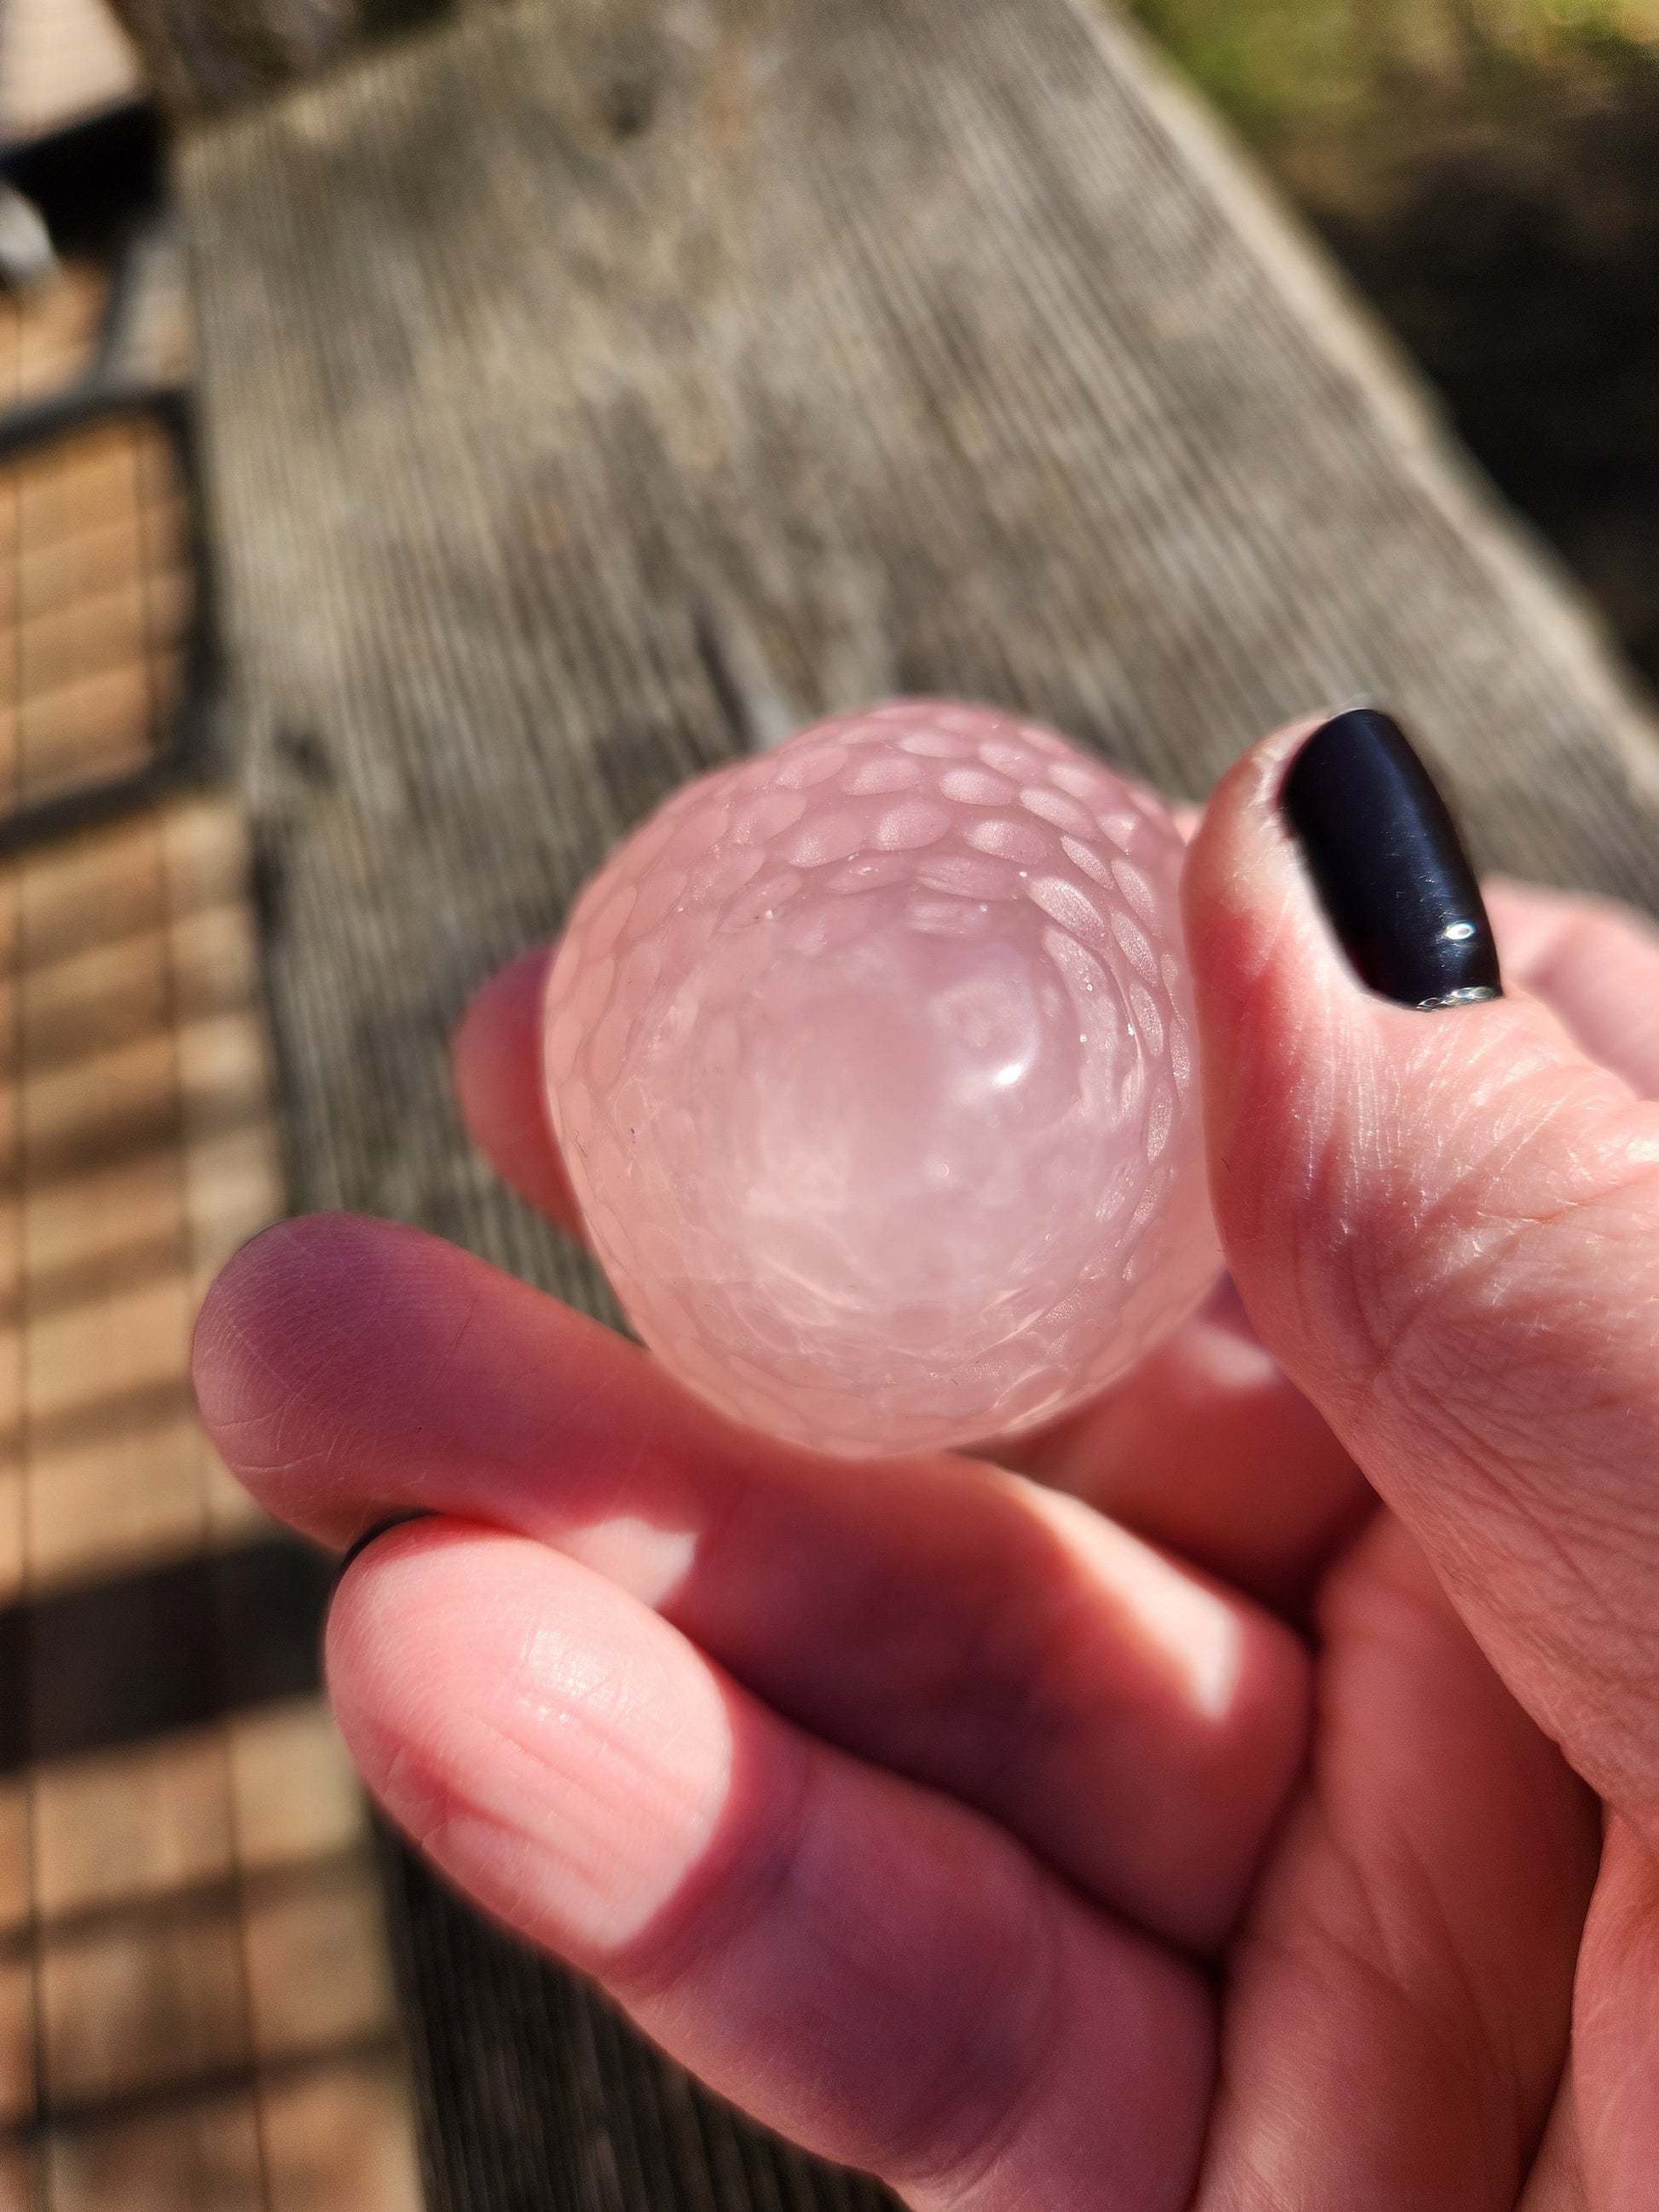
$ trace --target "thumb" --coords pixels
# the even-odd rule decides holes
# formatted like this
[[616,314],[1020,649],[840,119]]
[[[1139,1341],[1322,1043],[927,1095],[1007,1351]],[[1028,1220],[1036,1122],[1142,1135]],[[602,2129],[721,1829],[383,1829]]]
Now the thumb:
[[1488,918],[1449,814],[1406,738],[1386,716],[1364,710],[1279,733],[1239,762],[1214,795],[1187,862],[1184,908],[1195,973],[1212,1188],[1226,1255],[1256,1329],[1431,1558],[1449,1594],[1510,1686],[1589,1782],[1659,1842],[1659,1110],[1583,1055],[1540,1002],[1502,990]]

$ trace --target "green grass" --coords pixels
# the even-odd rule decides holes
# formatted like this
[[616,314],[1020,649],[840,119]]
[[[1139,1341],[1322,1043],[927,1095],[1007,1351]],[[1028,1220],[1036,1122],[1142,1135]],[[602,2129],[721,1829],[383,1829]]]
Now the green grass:
[[1436,382],[1466,441],[1507,492],[1568,553],[1650,676],[1659,681],[1659,0],[1102,0],[1127,6],[1238,127]]
[[1540,112],[1616,95],[1621,82],[1659,71],[1659,0],[1129,0],[1131,9],[1250,138],[1268,151],[1357,130],[1356,157],[1456,124],[1521,128]]

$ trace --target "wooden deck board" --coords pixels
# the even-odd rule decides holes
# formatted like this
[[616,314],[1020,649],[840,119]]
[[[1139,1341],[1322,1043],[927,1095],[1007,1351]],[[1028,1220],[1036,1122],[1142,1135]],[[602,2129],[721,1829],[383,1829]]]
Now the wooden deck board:
[[[199,284],[204,404],[246,775],[258,840],[294,1199],[415,1219],[601,1311],[604,1294],[579,1256],[496,1187],[462,1141],[448,1094],[444,1043],[468,992],[495,963],[549,931],[609,841],[684,775],[817,714],[890,690],[954,690],[1033,709],[1174,792],[1199,793],[1241,747],[1287,715],[1369,696],[1400,711],[1449,778],[1486,862],[1659,905],[1659,756],[1653,727],[1567,590],[1444,447],[1425,404],[1312,252],[1122,25],[1066,0],[619,0],[602,9],[520,1],[193,137],[179,167]],[[632,2044],[604,2007],[477,1923],[408,1861],[390,1862],[425,2100],[433,2212],[847,2204],[855,2185],[765,2147]]]
[[[189,1327],[204,1281],[234,1247],[281,1208],[243,833],[233,805],[201,799],[176,801],[0,864],[5,988],[0,1122],[10,1127],[0,1250],[0,1671],[10,1771],[0,1781],[0,2212],[415,2212],[406,2085],[391,2013],[383,1929],[361,1796],[314,1680],[280,1695],[258,1688],[259,1652],[251,1648],[252,1693],[205,1681],[172,1655],[195,1633],[185,1585],[193,1565],[242,1559],[271,1531],[210,1453],[189,1406]],[[70,1686],[53,1651],[28,1656],[29,1624],[55,1605],[76,1607]],[[117,1614],[124,1578],[149,1573],[162,1595]],[[183,1721],[164,1712],[174,1692],[193,1709]]]
[[[418,2192],[362,1802],[315,1682],[316,1565],[238,1632],[216,1632],[215,1595],[270,1564],[274,1532],[210,1454],[189,1403],[190,1325],[207,1276],[282,1204],[244,830],[234,802],[184,798],[0,860],[0,2212],[413,2212]],[[0,461],[0,810],[148,763],[167,732],[184,682],[175,655],[192,616],[195,550],[176,446],[157,419],[131,412],[89,417]],[[0,9],[0,136],[76,114],[113,92],[92,14],[57,0],[5,0]],[[88,371],[108,298],[107,272],[71,262],[40,286],[0,298],[0,400],[54,398]],[[176,374],[183,347],[143,355]]]
[[0,789],[15,805],[49,799],[148,765],[169,738],[185,689],[185,658],[193,609],[189,526],[176,455],[160,422],[137,413],[74,428],[50,444],[0,461]]

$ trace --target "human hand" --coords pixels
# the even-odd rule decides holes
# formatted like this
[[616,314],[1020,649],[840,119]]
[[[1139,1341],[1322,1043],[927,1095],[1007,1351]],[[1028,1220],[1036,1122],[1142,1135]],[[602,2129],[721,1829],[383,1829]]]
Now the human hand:
[[[1212,799],[1187,872],[1214,1186],[1228,1261],[1260,1344],[1225,1292],[1108,1401],[987,1461],[825,1462],[734,1430],[680,1393],[636,1347],[454,1249],[394,1225],[323,1217],[267,1233],[221,1277],[198,1331],[198,1391],[220,1450],[274,1512],[335,1545],[399,1511],[434,1516],[378,1537],[345,1573],[328,1626],[328,1674],[343,1728],[374,1793],[447,1873],[498,1917],[598,1978],[650,2033],[720,2091],[814,2149],[880,2173],[917,2208],[1423,2208],[1644,2206],[1659,2160],[1659,1634],[1651,1625],[1659,1548],[1659,939],[1612,908],[1505,888],[1489,900],[1511,996],[1424,1013],[1363,990],[1325,922],[1277,798],[1304,725],[1248,755]],[[457,1078],[472,1128],[511,1181],[560,1219],[570,1203],[540,1115],[535,957],[484,992],[459,1036]]]

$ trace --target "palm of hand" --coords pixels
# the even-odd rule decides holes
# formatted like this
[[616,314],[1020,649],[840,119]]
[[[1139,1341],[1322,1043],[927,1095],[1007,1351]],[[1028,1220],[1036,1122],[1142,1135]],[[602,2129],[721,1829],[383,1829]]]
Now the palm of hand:
[[[644,2026],[718,2088],[816,2149],[881,2172],[916,2207],[1507,2207],[1577,2203],[1577,2129],[1646,2132],[1604,2095],[1574,2105],[1562,2081],[1576,1996],[1599,2081],[1618,2081],[1645,2031],[1632,1929],[1659,1940],[1641,1859],[1614,1826],[1603,1859],[1598,1804],[1492,1672],[1425,1559],[1223,1297],[1120,1394],[996,1468],[936,1461],[848,1471],[736,1434],[682,1399],[634,1349],[447,1247],[381,1224],[318,1220],[262,1241],[222,1286],[200,1337],[199,1388],[222,1449],[275,1510],[332,1542],[410,1507],[444,1516],[383,1537],[343,1583],[330,1630],[330,1675],[348,1737],[377,1794],[447,1870],[493,1911],[601,1978]],[[568,1206],[533,1097],[534,963],[495,987],[464,1036],[459,1072],[470,1120],[508,1177],[557,1215]],[[1599,1016],[1559,956],[1577,923],[1570,907],[1515,896],[1496,908],[1507,951],[1593,1043]]]

